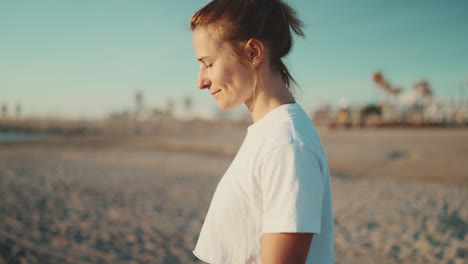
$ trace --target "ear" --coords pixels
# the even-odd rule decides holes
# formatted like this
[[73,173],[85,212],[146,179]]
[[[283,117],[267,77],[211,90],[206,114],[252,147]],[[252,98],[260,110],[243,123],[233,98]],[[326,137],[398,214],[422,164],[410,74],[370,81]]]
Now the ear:
[[265,46],[262,41],[258,40],[259,39],[252,38],[246,43],[245,48],[245,53],[246,57],[250,60],[251,64],[255,67],[259,65],[264,61],[265,57]]

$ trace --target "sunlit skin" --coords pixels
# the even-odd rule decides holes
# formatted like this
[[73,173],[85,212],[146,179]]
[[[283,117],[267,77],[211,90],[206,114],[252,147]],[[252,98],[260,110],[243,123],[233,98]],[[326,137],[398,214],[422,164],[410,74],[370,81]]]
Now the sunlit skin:
[[210,94],[214,94],[215,98],[218,102],[218,106],[223,110],[228,110],[236,108],[243,103],[247,106],[254,122],[258,121],[263,116],[275,108],[281,105],[296,102],[285,86],[280,74],[272,71],[268,62],[269,60],[267,47],[260,41],[255,39],[249,40],[244,50],[246,56],[251,59],[253,69],[258,72],[258,78],[257,85],[255,89],[255,102],[253,97],[254,87],[254,75],[251,68],[241,64],[229,44],[221,40],[213,30],[203,27],[198,27],[193,32],[193,43],[197,60],[201,63],[198,76],[198,89],[208,89]]
[[251,99],[251,91],[245,88],[251,84],[253,80],[252,74],[243,66],[233,62],[234,61],[234,54],[227,43],[221,42],[208,31],[200,29],[196,29],[193,34],[193,39],[196,55],[200,65],[197,85],[199,89],[207,89],[210,94],[214,96],[218,103],[219,108],[223,110],[228,110],[236,108],[242,103]]
[[[269,63],[268,49],[261,41],[254,39],[249,40],[244,49],[245,54],[251,61],[252,68],[241,64],[229,44],[221,40],[216,33],[209,28],[199,27],[193,31],[193,41],[196,57],[200,64],[197,87],[202,90],[207,90],[217,101],[221,110],[228,110],[236,108],[244,103],[247,107],[255,123],[266,114],[280,105],[296,102],[285,85],[279,72],[273,72]],[[305,263],[310,245],[313,237],[313,233],[266,233],[262,235],[261,252],[262,264]],[[253,70],[258,72],[258,82],[254,92],[254,77]]]
[[262,264],[302,264],[306,262],[309,250],[313,237],[313,233],[264,233],[262,238],[261,255]]

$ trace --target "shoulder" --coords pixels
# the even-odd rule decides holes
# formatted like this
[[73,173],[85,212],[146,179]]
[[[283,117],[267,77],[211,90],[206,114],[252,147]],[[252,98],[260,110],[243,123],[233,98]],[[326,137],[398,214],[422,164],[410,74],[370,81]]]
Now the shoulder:
[[295,164],[301,167],[307,167],[312,166],[320,168],[326,174],[328,163],[319,135],[312,122],[303,109],[297,104],[284,106],[275,109],[257,123],[250,127],[248,134],[250,146],[249,151],[254,158],[256,165],[260,167],[271,166],[278,162],[281,164]]
[[273,110],[267,117],[262,120],[251,129],[249,128],[251,136],[264,148],[270,152],[277,148],[285,148],[294,146],[300,148],[306,148],[315,153],[317,149],[320,153],[321,145],[319,136],[312,122],[301,107],[296,104],[288,106],[284,106],[281,108]]
[[304,144],[304,142],[292,138],[287,142],[277,144],[273,147],[269,148],[259,160],[258,165],[262,173],[263,172],[268,171],[273,172],[270,170],[277,171],[286,170],[297,171],[311,171],[318,169],[323,172],[325,167],[325,160],[319,151],[311,145]]

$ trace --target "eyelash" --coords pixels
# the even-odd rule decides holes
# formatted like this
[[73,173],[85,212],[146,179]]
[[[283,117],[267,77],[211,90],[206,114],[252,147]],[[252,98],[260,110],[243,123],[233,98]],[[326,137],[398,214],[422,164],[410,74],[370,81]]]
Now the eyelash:
[[212,62],[211,64],[208,64],[204,67],[208,68],[211,68],[213,66]]

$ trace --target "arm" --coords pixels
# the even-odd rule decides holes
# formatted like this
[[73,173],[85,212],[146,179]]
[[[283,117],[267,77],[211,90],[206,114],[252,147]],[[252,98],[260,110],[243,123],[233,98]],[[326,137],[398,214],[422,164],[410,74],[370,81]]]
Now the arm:
[[264,233],[262,238],[261,251],[261,262],[265,264],[282,264],[287,263],[296,264],[304,264],[307,258],[309,249],[313,238],[313,233]]

